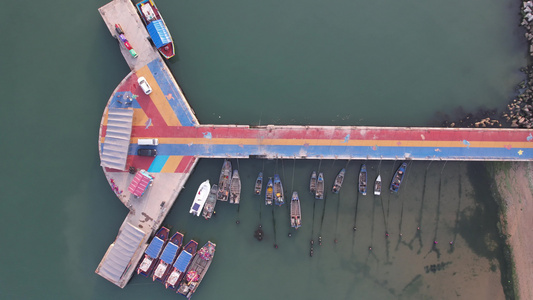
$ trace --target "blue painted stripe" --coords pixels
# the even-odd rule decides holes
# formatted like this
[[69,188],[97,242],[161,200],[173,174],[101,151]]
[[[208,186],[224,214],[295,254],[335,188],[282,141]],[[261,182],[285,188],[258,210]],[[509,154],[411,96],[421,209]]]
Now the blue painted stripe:
[[[169,155],[160,155],[158,154],[154,159],[148,170],[148,172],[159,173],[162,169],[167,161],[169,157]],[[158,151],[159,153],[159,149],[158,147]]]
[[167,94],[171,94],[173,98],[167,100],[182,126],[192,126],[197,125],[196,121],[192,114],[192,112],[188,109],[187,102],[182,98],[180,93],[167,72],[163,72],[164,67],[162,62],[159,58],[147,64],[149,69],[162,91],[166,98]]
[[[381,157],[391,159],[409,157],[416,159],[448,159],[452,158],[473,159],[513,159],[520,160],[533,159],[533,149],[523,149],[515,148],[509,149],[503,148],[441,147],[443,148],[427,147],[377,147],[376,150],[368,146],[313,146],[269,145],[209,145],[165,144],[160,144],[157,148],[159,158],[160,155],[207,156],[238,156],[259,155],[280,156],[288,158],[298,156],[305,155],[310,158],[318,158],[323,157],[346,156],[356,158],[371,158],[378,159]],[[130,148],[130,154],[136,154],[136,147],[132,144]],[[520,149],[523,151],[521,155],[519,153]]]
[[127,108],[131,107],[136,108],[141,108],[141,107],[137,101],[135,95],[134,95],[130,92],[118,92],[113,95],[113,97],[109,104],[109,108]]

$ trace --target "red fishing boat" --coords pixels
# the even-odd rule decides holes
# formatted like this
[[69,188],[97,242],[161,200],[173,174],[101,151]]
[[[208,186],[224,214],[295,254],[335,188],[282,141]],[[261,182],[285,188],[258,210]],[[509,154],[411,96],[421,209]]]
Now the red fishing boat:
[[160,13],[155,4],[152,0],[144,0],[136,4],[137,8],[149,34],[155,46],[163,56],[167,59],[169,59],[175,55],[174,43],[167,27]]

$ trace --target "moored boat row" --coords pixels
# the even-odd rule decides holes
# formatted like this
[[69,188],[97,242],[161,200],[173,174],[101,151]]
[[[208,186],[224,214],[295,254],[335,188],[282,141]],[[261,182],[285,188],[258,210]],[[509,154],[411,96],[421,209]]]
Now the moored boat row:
[[[191,240],[182,248],[184,234],[176,232],[169,241],[168,236],[170,231],[168,228],[162,227],[156,234],[150,243],[145,252],[144,258],[139,265],[136,272],[145,276],[152,276],[153,281],[157,280],[163,283],[167,289],[170,288],[190,299],[204,277],[213,259],[216,245],[209,241],[197,252],[198,244],[195,240]],[[164,251],[160,250],[164,247]]]

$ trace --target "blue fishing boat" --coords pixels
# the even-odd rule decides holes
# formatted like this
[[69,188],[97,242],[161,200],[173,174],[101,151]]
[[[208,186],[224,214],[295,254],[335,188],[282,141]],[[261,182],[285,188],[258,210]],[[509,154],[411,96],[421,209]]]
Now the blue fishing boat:
[[146,250],[143,258],[137,269],[137,273],[149,277],[160,255],[164,245],[168,241],[169,233],[169,228],[161,227],[156,234],[150,243]]
[[154,282],[156,280],[163,282],[168,275],[171,266],[175,259],[177,254],[180,250],[183,242],[183,234],[177,231],[171,238],[165,247],[162,253],[158,263],[154,270],[155,270],[152,277]]
[[284,204],[284,195],[282,183],[278,174],[275,174],[274,177],[274,201],[276,205],[280,206]]
[[175,50],[173,41],[168,29],[160,13],[155,4],[152,0],[144,0],[136,4],[136,6],[144,23],[152,41],[161,54],[167,59],[169,59],[175,55]]
[[324,179],[323,174],[321,171],[318,176],[317,183],[316,191],[315,195],[315,199],[319,200],[323,200],[324,198]]
[[345,170],[343,167],[336,177],[334,184],[332,188],[332,192],[335,193],[339,193],[341,187],[343,183],[345,175]]
[[362,164],[360,169],[359,176],[358,188],[360,193],[363,195],[366,195],[367,191],[367,174],[366,165],[364,164]]
[[399,189],[404,176],[406,171],[407,163],[402,163],[402,165],[398,168],[393,177],[390,186],[390,190],[393,192],[398,192]]
[[173,265],[170,273],[165,282],[165,288],[171,287],[172,289],[176,289],[179,283],[182,279],[191,261],[193,256],[196,254],[198,245],[197,241],[191,240],[185,246],[182,251],[178,256]]
[[274,197],[273,183],[272,178],[269,178],[267,185],[265,197],[265,204],[268,205],[272,205]]
[[263,174],[262,172],[259,172],[259,174],[256,180],[254,191],[254,192],[256,195],[260,195],[262,190]]

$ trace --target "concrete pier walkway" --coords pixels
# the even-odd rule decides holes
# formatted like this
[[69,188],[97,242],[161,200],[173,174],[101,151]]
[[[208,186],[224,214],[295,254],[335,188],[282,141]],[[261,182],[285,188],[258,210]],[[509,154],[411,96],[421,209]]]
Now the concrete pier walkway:
[[[200,125],[173,76],[155,48],[147,41],[148,34],[137,13],[135,8],[129,0],[114,0],[98,10],[112,35],[117,36],[114,27],[118,22],[122,27],[126,36],[139,55],[134,59],[121,44],[119,47],[132,71],[125,77],[112,94],[104,111],[100,127],[99,150],[105,175],[117,196],[130,210],[120,229],[116,239],[108,249],[95,272],[120,287],[124,287],[131,277],[150,238],[160,226],[184,185],[199,158],[246,158],[252,156],[268,158],[334,159],[447,160],[524,161],[533,159],[533,130],[517,129],[469,129],[447,128],[390,127],[281,126],[273,125],[255,127],[232,125]],[[112,140],[109,134],[112,126],[108,120],[110,110],[120,110],[129,111],[131,116],[131,133],[129,142],[123,145]],[[144,169],[155,176],[153,184],[141,198],[135,198],[128,192],[127,188],[134,176],[127,171],[131,168]],[[157,157],[142,157],[137,155],[139,138],[158,138]],[[147,96],[137,84],[137,78],[143,76],[154,90]],[[113,160],[126,167],[112,167],[104,161],[111,155],[121,156]]]

